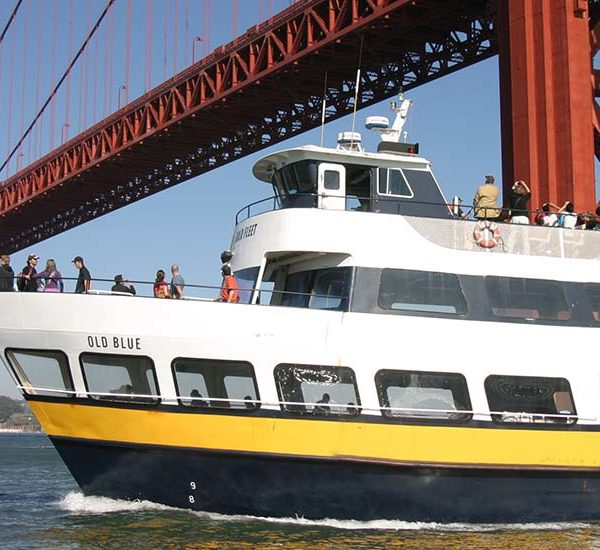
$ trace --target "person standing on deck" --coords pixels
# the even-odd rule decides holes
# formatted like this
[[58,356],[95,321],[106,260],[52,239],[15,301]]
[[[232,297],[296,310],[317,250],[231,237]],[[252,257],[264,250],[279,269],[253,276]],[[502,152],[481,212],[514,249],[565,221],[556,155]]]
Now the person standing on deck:
[[76,285],[75,293],[87,293],[91,288],[91,275],[87,267],[85,267],[83,258],[80,256],[76,256],[72,261],[76,268],[79,269],[79,273]]
[[236,278],[232,274],[230,266],[224,265],[221,269],[221,273],[223,277],[220,294],[216,301],[232,303],[238,303],[239,299],[239,287]]
[[43,291],[46,292],[62,293],[64,290],[64,285],[61,274],[57,269],[55,259],[47,259],[46,269],[43,272],[35,274],[34,279],[43,279],[44,283],[43,287]]
[[18,290],[24,292],[36,292],[38,289],[38,282],[35,278],[37,272],[35,268],[40,257],[34,254],[30,254],[27,259],[27,265],[22,270],[18,277],[17,286]]
[[185,283],[184,279],[180,273],[179,265],[174,264],[171,268],[172,277],[170,290],[172,298],[177,299],[182,299],[184,291]]
[[485,183],[478,187],[473,200],[474,212],[475,217],[479,220],[491,220],[496,221],[500,216],[501,211],[498,207],[499,190],[495,183],[494,177],[488,174],[485,178]]
[[14,290],[14,272],[10,264],[10,255],[2,255],[0,258],[0,292],[9,292]]
[[521,224],[526,225],[530,223],[528,213],[528,203],[531,196],[531,193],[529,188],[523,180],[518,180],[513,185],[511,189],[507,191],[508,206],[511,218],[509,223],[516,224]]

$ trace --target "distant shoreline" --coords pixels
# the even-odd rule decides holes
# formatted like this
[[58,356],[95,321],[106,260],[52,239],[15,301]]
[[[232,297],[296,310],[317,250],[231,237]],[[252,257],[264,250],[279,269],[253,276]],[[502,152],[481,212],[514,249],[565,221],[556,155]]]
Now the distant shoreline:
[[12,429],[0,428],[0,436],[5,435],[43,435],[43,431],[36,431],[16,429]]

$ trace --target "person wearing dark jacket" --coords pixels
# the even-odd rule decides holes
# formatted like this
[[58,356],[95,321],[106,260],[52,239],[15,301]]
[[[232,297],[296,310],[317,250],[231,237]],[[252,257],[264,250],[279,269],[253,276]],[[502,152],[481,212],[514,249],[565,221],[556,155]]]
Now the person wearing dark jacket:
[[526,225],[530,223],[528,213],[529,215],[529,209],[528,205],[531,195],[530,189],[523,180],[518,180],[513,185],[511,189],[506,191],[506,197],[508,200],[508,206],[511,218],[511,223],[516,224],[521,224]]
[[0,292],[14,291],[14,272],[10,264],[10,256],[6,255],[2,255],[0,258]]
[[77,256],[71,261],[74,265],[79,271],[78,280],[77,278],[75,293],[88,293],[91,288],[91,275],[88,269],[84,264],[84,260],[81,256]]
[[34,254],[30,254],[27,259],[27,264],[18,276],[17,287],[19,291],[26,292],[36,292],[38,289],[38,280],[34,277],[37,273],[35,268],[40,257]]
[[115,284],[111,288],[111,292],[128,293],[136,296],[136,291],[133,285],[124,279],[122,274],[119,274],[114,277]]

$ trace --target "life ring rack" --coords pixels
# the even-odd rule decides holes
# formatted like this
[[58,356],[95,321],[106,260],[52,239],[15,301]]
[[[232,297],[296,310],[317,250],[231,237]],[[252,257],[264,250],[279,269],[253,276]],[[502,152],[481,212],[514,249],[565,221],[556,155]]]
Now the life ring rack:
[[482,220],[477,223],[473,232],[473,236],[477,244],[482,248],[490,249],[496,246],[501,240],[500,229],[496,223],[488,220]]

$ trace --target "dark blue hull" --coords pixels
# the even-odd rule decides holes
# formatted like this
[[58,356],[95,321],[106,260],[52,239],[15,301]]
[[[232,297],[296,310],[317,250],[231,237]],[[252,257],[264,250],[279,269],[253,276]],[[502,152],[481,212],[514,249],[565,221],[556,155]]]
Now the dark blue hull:
[[600,519],[600,473],[587,471],[495,469],[483,468],[446,468],[381,464],[344,460],[326,460],[250,454],[205,452],[196,450],[103,444],[52,438],[57,449],[85,494],[111,497],[117,499],[142,499],[175,507],[219,513],[258,516],[352,519],[361,520],[388,519],[409,521],[495,523],[549,522]]

